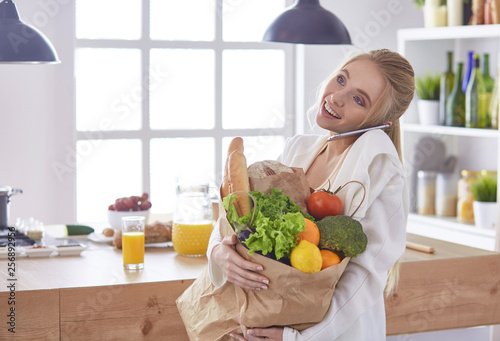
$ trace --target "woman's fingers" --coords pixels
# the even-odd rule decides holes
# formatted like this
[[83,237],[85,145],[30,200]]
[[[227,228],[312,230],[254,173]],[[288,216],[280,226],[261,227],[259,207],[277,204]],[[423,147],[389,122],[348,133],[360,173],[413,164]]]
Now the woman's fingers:
[[270,281],[265,277],[255,272],[263,270],[262,264],[251,262],[246,260],[237,253],[235,249],[235,244],[237,243],[237,239],[235,235],[224,237],[220,245],[213,249],[214,259],[219,266],[226,272],[227,280],[243,288],[254,290],[266,289]]

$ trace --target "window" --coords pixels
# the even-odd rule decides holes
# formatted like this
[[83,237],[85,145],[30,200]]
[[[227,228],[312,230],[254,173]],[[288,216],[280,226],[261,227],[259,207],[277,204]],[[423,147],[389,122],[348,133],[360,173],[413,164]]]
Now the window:
[[106,208],[118,197],[150,193],[153,213],[169,213],[173,211],[176,181],[179,176],[188,181],[203,181],[219,187],[228,144],[235,135],[245,139],[245,153],[249,164],[259,160],[276,158],[281,152],[285,138],[293,133],[293,48],[286,44],[262,43],[261,38],[267,26],[291,2],[283,0],[186,0],[182,1],[160,0],[76,0],[76,40],[75,63],[77,176],[77,221],[106,221]]

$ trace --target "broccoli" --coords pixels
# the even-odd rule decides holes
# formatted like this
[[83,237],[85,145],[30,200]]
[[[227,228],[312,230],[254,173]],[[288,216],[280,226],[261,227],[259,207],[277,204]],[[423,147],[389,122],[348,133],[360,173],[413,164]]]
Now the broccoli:
[[320,233],[319,249],[327,249],[334,252],[340,251],[347,257],[356,257],[366,249],[367,243],[367,237],[363,230],[361,223],[347,216],[342,215],[328,216],[317,222]]

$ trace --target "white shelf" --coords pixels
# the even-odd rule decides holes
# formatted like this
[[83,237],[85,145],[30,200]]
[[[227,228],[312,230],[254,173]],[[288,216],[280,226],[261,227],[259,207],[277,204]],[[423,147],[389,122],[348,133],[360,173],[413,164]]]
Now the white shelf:
[[491,238],[495,238],[495,230],[490,230],[476,227],[474,224],[465,224],[458,221],[456,217],[448,217],[428,216],[410,213],[408,218],[409,222],[437,227],[444,229],[451,230],[468,234]]
[[499,131],[494,129],[482,129],[470,128],[454,127],[435,125],[424,125],[413,123],[404,123],[400,126],[404,132],[415,132],[433,134],[440,135],[463,136],[470,137],[493,138],[499,138]]
[[[462,26],[425,28],[411,28],[398,30],[398,51],[407,57],[415,68],[416,73],[428,70],[443,70],[444,56],[445,51],[453,51],[459,60],[465,56],[465,52],[471,49],[478,52],[489,53],[493,56],[497,55],[500,48],[500,25],[466,25]],[[408,122],[416,122],[416,117],[410,117],[401,122],[401,130],[403,134],[403,150],[411,155],[411,149],[420,134],[428,134],[441,139],[446,143],[446,147],[460,158],[462,169],[469,169],[473,166],[486,164],[490,169],[500,169],[500,134],[498,129],[478,129],[432,125],[422,125]],[[409,214],[407,228],[408,232],[465,245],[491,250],[495,250],[496,246],[495,242],[497,231],[493,230],[480,229],[473,225],[459,223],[456,218],[445,218],[434,216],[424,216],[416,214]]]
[[411,41],[427,41],[432,40],[455,39],[493,38],[498,38],[500,35],[500,25],[465,25],[463,26],[437,27],[429,28],[416,28],[402,29],[398,31],[398,40]]
[[408,218],[407,232],[450,242],[493,251],[495,250],[495,231],[478,228],[476,225],[459,223],[456,218],[445,218],[433,216],[426,216],[415,214],[410,214]]

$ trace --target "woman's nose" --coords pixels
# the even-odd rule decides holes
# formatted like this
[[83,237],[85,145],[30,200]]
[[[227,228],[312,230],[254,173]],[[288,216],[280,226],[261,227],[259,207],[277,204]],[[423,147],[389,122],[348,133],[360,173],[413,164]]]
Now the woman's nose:
[[339,91],[335,93],[330,95],[330,101],[335,105],[340,106],[338,107],[343,107],[345,102],[345,94],[343,91]]

